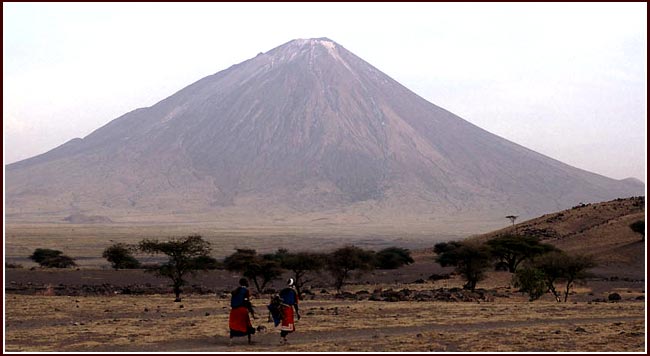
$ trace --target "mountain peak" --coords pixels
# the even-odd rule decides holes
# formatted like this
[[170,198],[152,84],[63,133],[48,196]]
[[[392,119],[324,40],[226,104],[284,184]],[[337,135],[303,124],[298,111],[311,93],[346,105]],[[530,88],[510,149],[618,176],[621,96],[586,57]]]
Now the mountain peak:
[[295,39],[284,44],[274,50],[283,49],[290,51],[297,51],[310,49],[311,50],[321,46],[325,48],[330,52],[334,50],[339,47],[337,43],[326,37],[321,37],[319,38]]
[[346,67],[350,68],[346,61],[340,56],[345,49],[327,37],[321,37],[319,38],[301,38],[292,40],[267,52],[268,57],[265,57],[273,63],[287,63],[299,60],[307,61],[312,68],[315,57],[330,58],[341,63]]
[[333,46],[337,44],[332,40],[326,37],[321,37],[319,38],[309,38],[305,39],[301,38],[292,40],[293,41],[288,42],[288,44],[309,45],[313,46],[314,45],[315,45]]
[[578,201],[591,202],[644,193],[643,184],[616,181],[570,167],[493,135],[424,100],[329,38],[296,39],[190,85],[153,106],[125,114],[81,140],[77,140],[35,158],[6,166],[6,217],[64,217],[74,213],[108,216],[115,221],[143,216],[166,220],[175,215],[180,221],[223,217],[228,221],[283,221],[301,224],[306,221],[405,224],[426,224],[454,219],[501,222],[511,211],[523,217],[574,206]]

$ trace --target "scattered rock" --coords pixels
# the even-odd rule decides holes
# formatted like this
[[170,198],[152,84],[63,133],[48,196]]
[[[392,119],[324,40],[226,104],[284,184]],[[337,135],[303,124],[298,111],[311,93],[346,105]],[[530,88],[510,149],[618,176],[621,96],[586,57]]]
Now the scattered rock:
[[577,327],[574,331],[576,332],[585,333],[587,332],[586,329],[585,329],[581,327]]
[[608,295],[608,300],[611,301],[619,301],[623,298],[617,293],[612,293]]

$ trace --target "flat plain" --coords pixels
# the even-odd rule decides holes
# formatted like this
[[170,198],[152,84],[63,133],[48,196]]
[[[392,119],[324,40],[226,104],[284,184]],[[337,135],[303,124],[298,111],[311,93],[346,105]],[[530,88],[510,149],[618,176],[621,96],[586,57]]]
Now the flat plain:
[[[643,292],[625,288],[619,290],[623,300],[615,303],[585,301],[591,289],[584,287],[566,303],[559,303],[546,299],[531,303],[515,292],[488,302],[397,302],[341,300],[318,296],[301,302],[302,318],[297,323],[297,331],[289,337],[290,345],[279,345],[279,334],[268,321],[264,306],[267,300],[263,297],[253,301],[259,311],[253,325],[266,328],[254,335],[254,345],[248,345],[245,339],[235,339],[233,346],[228,345],[228,299],[211,295],[185,295],[182,302],[174,303],[171,295],[62,296],[6,294],[6,327],[5,351],[54,352],[385,352],[574,352],[641,352],[645,350],[645,301],[636,299]],[[351,290],[378,286],[359,285],[345,288]],[[435,288],[439,286],[420,284],[418,288]],[[400,283],[401,288],[414,287]]]
[[[548,294],[533,303],[510,286],[511,273],[491,271],[477,286],[491,298],[466,301],[457,299],[380,301],[368,299],[368,295],[388,291],[412,293],[460,290],[464,282],[453,273],[450,279],[432,280],[430,276],[450,273],[452,269],[439,267],[431,250],[435,242],[461,238],[449,235],[432,236],[421,232],[399,233],[385,228],[362,233],[363,229],[302,229],[253,227],[246,230],[186,225],[125,225],[9,224],[6,228],[5,251],[7,262],[21,264],[24,268],[5,268],[5,352],[422,352],[645,352],[646,346],[645,259],[642,254],[644,243],[626,230],[628,221],[609,220],[609,224],[596,223],[597,229],[607,228],[614,248],[602,255],[594,277],[574,287],[567,303],[557,303]],[[377,270],[354,279],[343,287],[346,297],[337,297],[326,274],[316,275],[309,287],[311,291],[301,303],[302,317],[288,345],[279,345],[279,333],[267,320],[266,306],[270,295],[256,295],[253,301],[259,314],[253,325],[260,328],[249,346],[244,339],[235,339],[232,346],[228,345],[228,291],[236,286],[239,274],[219,270],[197,275],[185,289],[182,302],[174,303],[168,281],[139,270],[112,271],[101,255],[102,249],[116,242],[135,243],[144,238],[164,238],[199,233],[212,243],[214,257],[221,259],[239,248],[254,248],[263,254],[277,249],[326,251],[347,244],[375,250],[394,245],[412,249],[415,263],[395,270]],[[37,268],[27,257],[37,247],[54,248],[76,258],[80,268],[63,270]],[[607,300],[614,292],[622,297],[617,301]],[[279,288],[283,285],[280,279],[272,287]],[[565,237],[557,243],[572,242]],[[585,214],[579,208],[572,213]]]

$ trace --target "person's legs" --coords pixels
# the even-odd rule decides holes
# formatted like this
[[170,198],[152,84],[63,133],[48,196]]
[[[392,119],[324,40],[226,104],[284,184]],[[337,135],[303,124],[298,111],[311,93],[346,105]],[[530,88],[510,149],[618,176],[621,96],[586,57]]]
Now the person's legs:
[[289,332],[287,331],[281,331],[280,336],[281,336],[281,340],[280,342],[281,344],[285,344],[289,343],[287,341],[286,335],[287,336]]

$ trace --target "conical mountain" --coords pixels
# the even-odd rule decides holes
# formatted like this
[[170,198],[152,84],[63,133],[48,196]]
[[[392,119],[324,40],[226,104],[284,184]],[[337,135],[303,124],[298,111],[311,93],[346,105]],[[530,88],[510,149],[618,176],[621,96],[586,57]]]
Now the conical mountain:
[[151,107],[135,110],[114,120],[84,138],[75,139],[51,151],[6,167],[6,212],[9,219],[58,219],[74,213],[105,216],[117,222],[132,219],[193,221],[226,218],[249,223],[257,221],[312,221],[357,222],[424,221],[500,219],[509,214],[528,216],[569,207],[577,204],[643,194],[644,184],[627,180],[619,181],[577,169],[500,138],[419,97],[377,69],[328,38],[294,40],[213,75],[203,78]]

